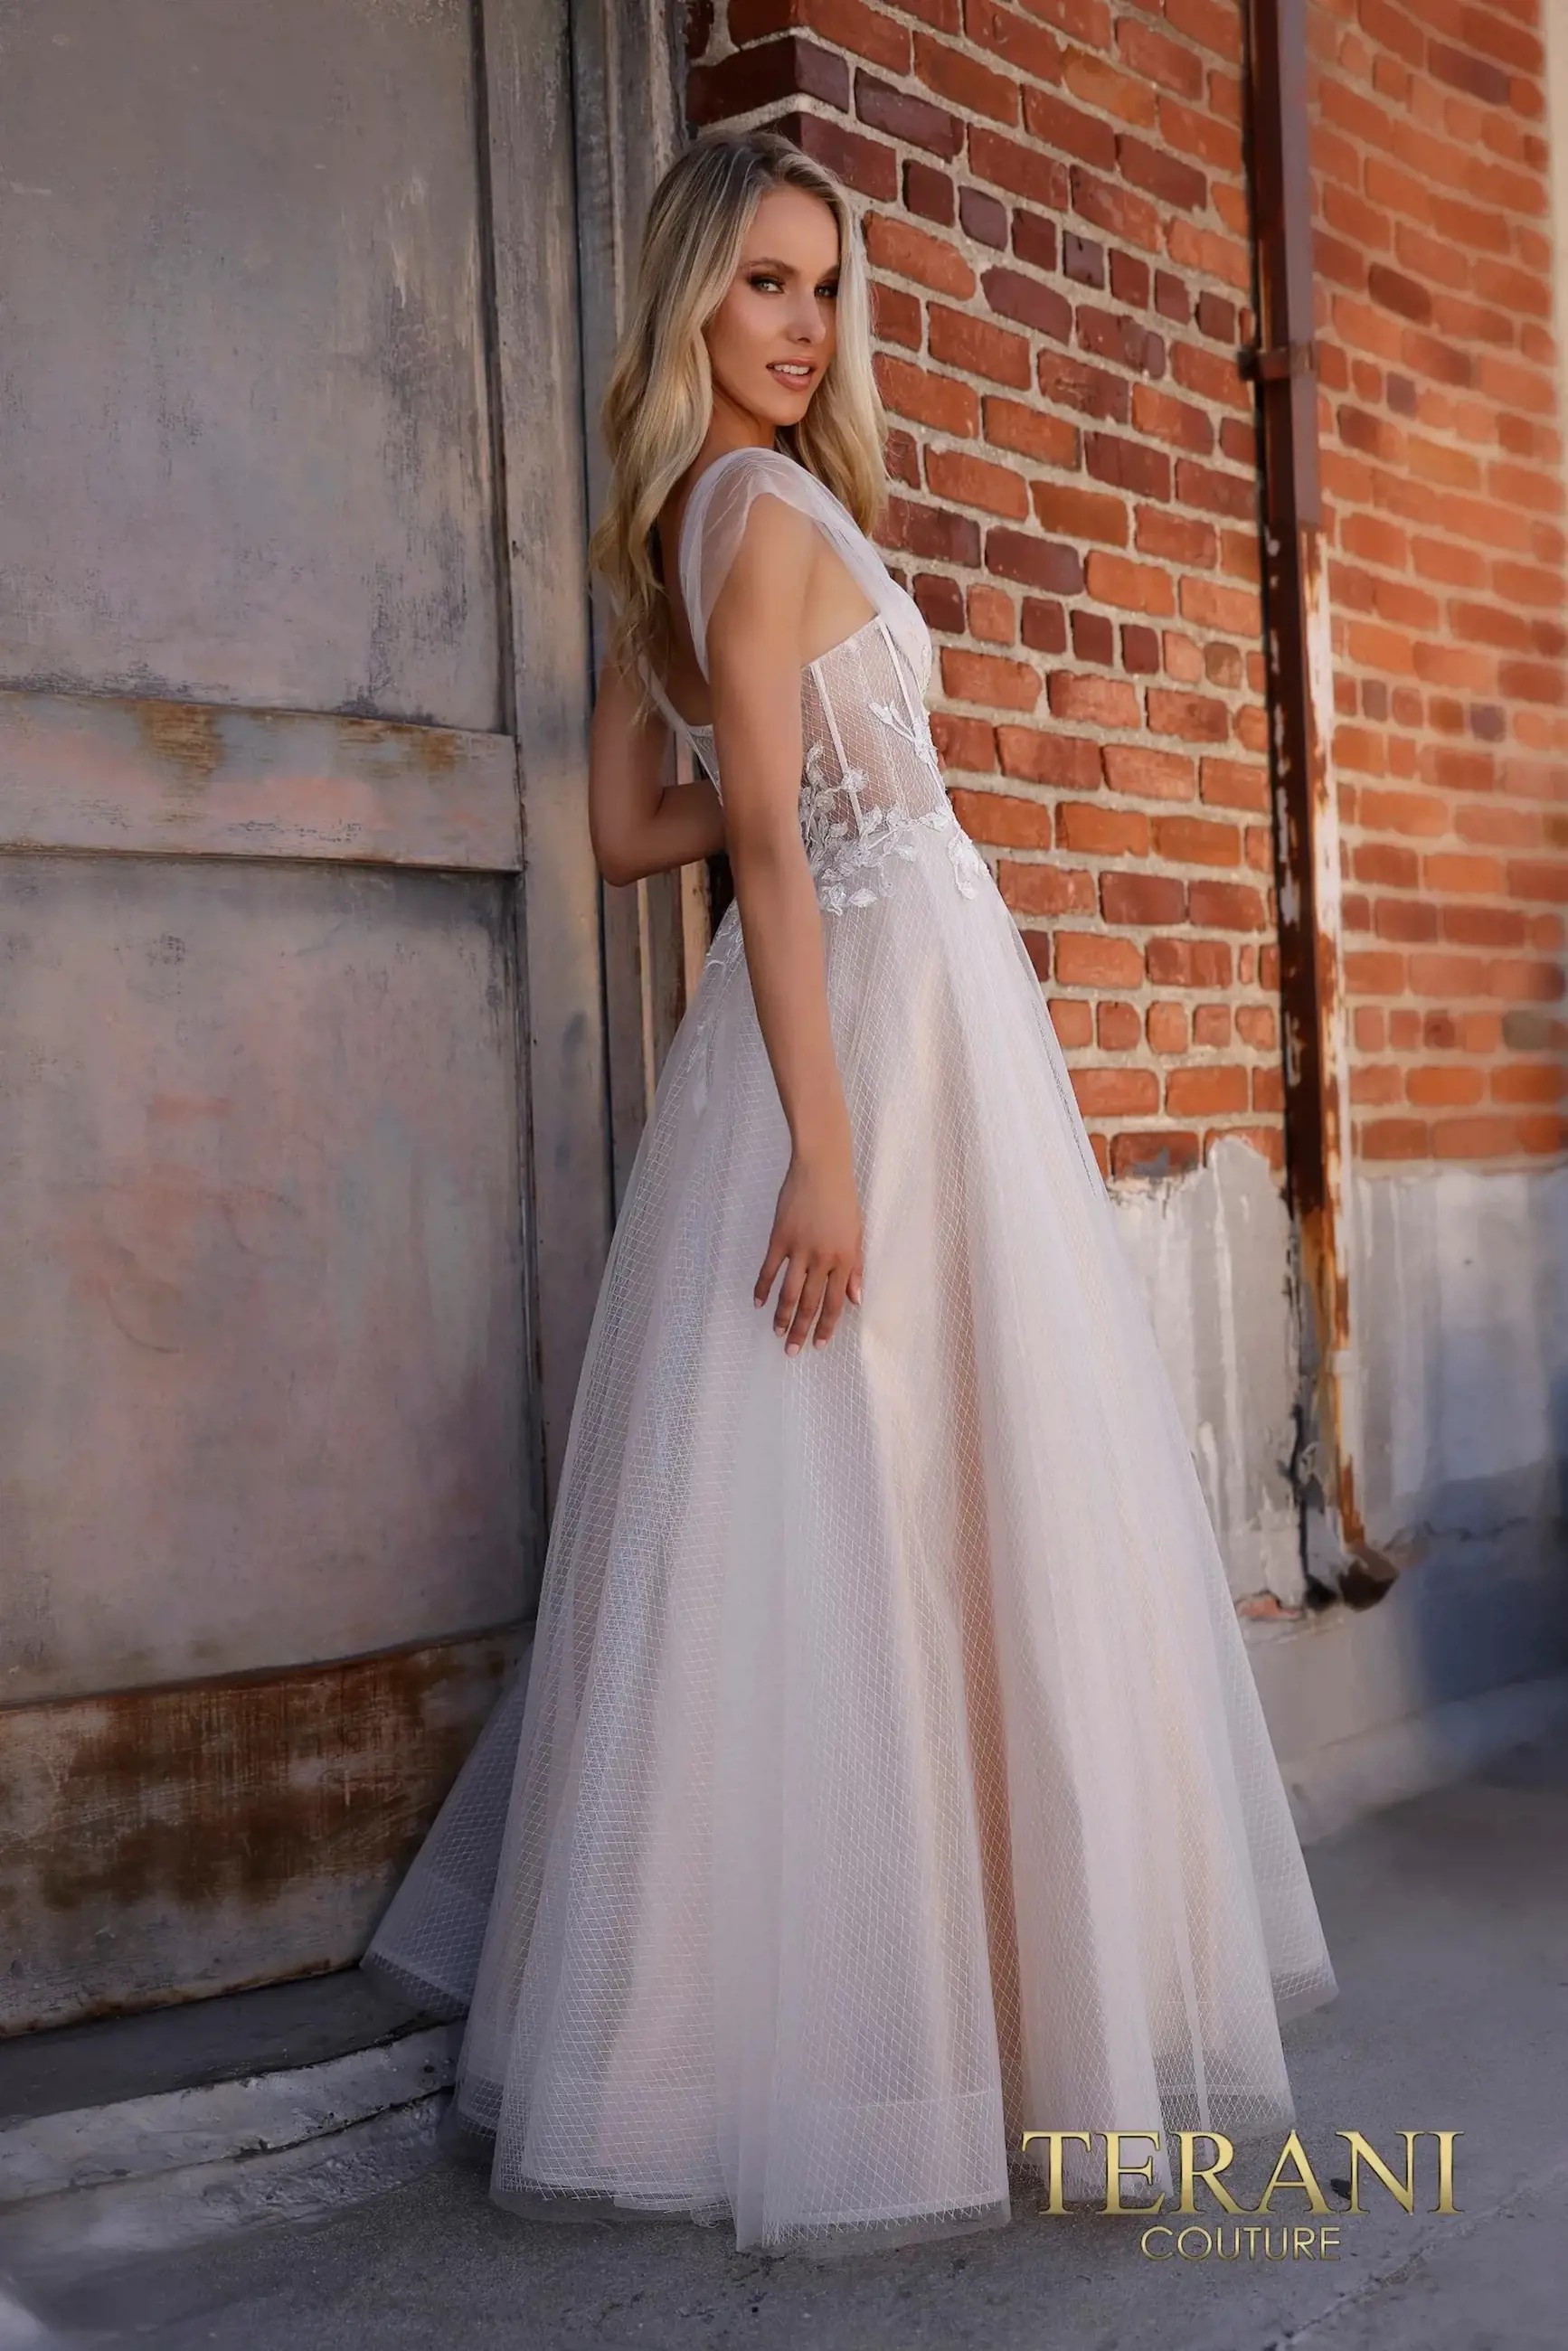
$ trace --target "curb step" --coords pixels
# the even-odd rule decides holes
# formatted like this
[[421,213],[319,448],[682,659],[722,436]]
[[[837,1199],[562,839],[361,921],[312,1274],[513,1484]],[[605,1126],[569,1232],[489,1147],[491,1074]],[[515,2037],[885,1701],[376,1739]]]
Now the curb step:
[[[190,2244],[261,2222],[306,2220],[413,2178],[436,2159],[436,2122],[454,2075],[461,2027],[426,2022],[323,2060],[128,2097],[102,2105],[27,2116],[0,2126],[0,2283],[28,2284]],[[27,2343],[24,2307],[10,2305],[0,2289],[0,2351]]]

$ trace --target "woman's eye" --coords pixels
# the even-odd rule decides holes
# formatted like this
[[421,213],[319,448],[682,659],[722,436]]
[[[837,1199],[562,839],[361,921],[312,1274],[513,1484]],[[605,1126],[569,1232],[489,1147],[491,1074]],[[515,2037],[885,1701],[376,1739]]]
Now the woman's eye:
[[750,277],[749,283],[755,287],[759,288],[770,286],[777,287],[782,283],[775,275],[768,273],[760,273]]

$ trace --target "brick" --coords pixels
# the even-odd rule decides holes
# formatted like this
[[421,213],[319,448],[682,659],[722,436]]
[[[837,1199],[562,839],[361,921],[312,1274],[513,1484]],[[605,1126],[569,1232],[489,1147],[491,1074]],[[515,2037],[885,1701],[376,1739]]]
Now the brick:
[[793,111],[780,116],[770,125],[810,155],[829,164],[856,192],[878,202],[892,203],[899,183],[895,152],[882,140],[866,138],[844,126],[812,113]]
[[1144,612],[1158,618],[1169,616],[1174,608],[1174,586],[1167,572],[1096,549],[1085,559],[1086,591],[1098,601],[1119,609]]
[[783,97],[810,96],[847,112],[850,102],[850,72],[842,57],[793,33],[781,38],[740,48],[716,64],[694,66],[687,79],[687,111],[694,125],[706,126],[773,103]]
[[904,200],[906,208],[916,216],[934,220],[944,225],[953,225],[956,216],[956,193],[953,182],[947,173],[918,160],[911,160],[904,166]]
[[928,560],[939,560],[973,567],[979,560],[980,542],[979,528],[972,519],[914,499],[890,499],[883,527],[883,542]]
[[1050,1000],[1048,1008],[1059,1041],[1065,1050],[1089,1046],[1093,1035],[1092,1007],[1088,999],[1056,998]]
[[998,731],[983,717],[966,716],[938,709],[931,714],[932,733],[943,768],[959,768],[980,774],[991,771],[998,763],[996,756]]
[[1195,795],[1196,777],[1193,760],[1180,754],[1145,749],[1143,746],[1116,744],[1104,746],[1105,778],[1108,788],[1132,797],[1169,800],[1191,799]]
[[1271,789],[1268,768],[1218,756],[1206,756],[1199,761],[1199,791],[1203,803],[1262,813],[1271,812]]
[[1154,27],[1134,19],[1124,19],[1116,26],[1117,47],[1130,70],[1145,80],[1194,101],[1201,97],[1205,84],[1205,68],[1194,50]]
[[1061,602],[1035,596],[1024,595],[1019,622],[1021,639],[1030,649],[1059,656],[1065,652],[1068,641],[1067,614]]
[[878,350],[874,362],[878,387],[886,406],[894,413],[909,418],[955,438],[974,438],[978,429],[981,401],[972,386],[955,378],[938,375],[915,362]]
[[1493,1100],[1512,1104],[1540,1104],[1558,1102],[1568,1089],[1568,1071],[1562,1062],[1507,1064],[1490,1072],[1490,1089]]
[[1040,678],[1030,664],[1019,660],[977,653],[960,646],[943,646],[940,655],[943,689],[955,699],[1016,710],[1031,710],[1040,696]]
[[1018,635],[1018,617],[1011,596],[1005,590],[982,582],[971,587],[967,597],[964,621],[970,633],[986,642],[1005,644],[1016,643]]
[[1145,872],[1106,872],[1100,878],[1100,905],[1104,920],[1114,925],[1149,928],[1163,927],[1181,923],[1187,914],[1187,891],[1186,885],[1173,877]]
[[1064,52],[1058,32],[1047,28],[1051,23],[1076,35],[1078,27],[1062,22],[1062,12],[1040,6],[1031,13],[1046,18],[1047,24],[1037,24],[992,0],[967,0],[963,26],[968,39],[982,49],[1000,57],[1017,71],[1050,84],[1061,81]]
[[[1060,351],[1047,344],[1036,353],[1035,379],[1042,397],[1099,420],[1124,422],[1130,409],[1130,387],[1124,378],[1092,365],[1075,354]],[[1107,474],[1103,458],[1098,469],[1101,478],[1114,478]]]
[[1030,139],[1053,156],[1071,157],[1109,172],[1117,165],[1117,137],[1111,124],[1070,104],[1045,89],[1026,87],[1023,95],[1024,128]]
[[1103,1000],[1096,1007],[1096,1040],[1100,1050],[1109,1052],[1126,1052],[1138,1047],[1142,1040],[1142,1022],[1137,1009],[1127,1002]]
[[1012,76],[997,71],[969,53],[916,31],[914,39],[914,69],[916,77],[934,95],[970,112],[983,115],[1009,128],[1017,124],[1020,114],[1019,84]]
[[949,503],[972,507],[1014,519],[1025,519],[1029,511],[1029,494],[1025,484],[1013,470],[964,452],[929,448],[926,453],[926,477],[928,489]]
[[1139,719],[1137,692],[1130,684],[1115,679],[1058,670],[1048,682],[1049,705],[1053,715],[1078,723],[1125,728],[1136,727]]
[[920,571],[907,583],[924,617],[933,631],[955,633],[962,631],[967,623],[967,600],[961,582],[942,573]]
[[1250,1106],[1248,1071],[1241,1066],[1216,1066],[1173,1069],[1166,1079],[1166,1110],[1172,1116],[1209,1115],[1245,1111]]
[[1155,853],[1171,862],[1225,867],[1237,865],[1241,862],[1240,832],[1235,825],[1183,816],[1166,816],[1156,819],[1154,829]]
[[1028,340],[985,320],[933,301],[928,310],[928,340],[932,357],[947,364],[1016,388],[1030,385],[1032,371]]
[[1052,816],[1048,803],[1005,793],[954,787],[949,793],[950,804],[970,838],[998,847],[1049,851],[1052,841]]
[[1042,528],[1063,536],[1088,539],[1115,547],[1126,546],[1130,515],[1124,499],[1113,494],[1088,490],[1075,485],[1037,480],[1031,489],[1034,511]]
[[1059,596],[1076,596],[1083,591],[1083,562],[1079,550],[1061,541],[1042,539],[1031,533],[998,525],[988,530],[985,544],[986,567],[999,577]]
[[1150,938],[1145,951],[1149,980],[1155,985],[1209,990],[1225,990],[1232,985],[1233,952],[1228,942],[1167,936]]
[[1107,281],[1107,265],[1105,248],[1103,244],[1071,231],[1063,231],[1061,255],[1061,273],[1071,281],[1103,289]]
[[1144,959],[1140,948],[1130,940],[1094,934],[1058,932],[1055,941],[1057,977],[1066,985],[1096,987],[1137,987],[1143,979]]
[[1067,165],[1049,145],[1023,144],[987,127],[974,126],[968,138],[968,162],[976,177],[1059,214],[1070,209],[1070,183]]
[[854,110],[862,122],[903,142],[917,146],[947,161],[963,152],[965,139],[964,125],[950,110],[895,88],[862,68],[854,74]]
[[1166,148],[1158,147],[1127,133],[1118,140],[1118,160],[1124,181],[1156,198],[1165,208],[1197,213],[1206,209],[1210,190],[1207,174]]
[[967,185],[958,190],[958,223],[971,238],[998,250],[1006,250],[1009,237],[1009,215],[1007,208],[998,200],[982,190]]
[[1216,929],[1262,930],[1268,924],[1267,902],[1263,892],[1249,884],[1237,882],[1194,881],[1188,891],[1190,918],[1195,926]]
[[1109,667],[1115,660],[1115,625],[1108,615],[1080,608],[1071,615],[1071,633],[1074,655],[1080,663],[1093,663]]
[[1057,271],[1059,258],[1058,229],[1056,222],[1019,205],[1014,210],[1011,236],[1012,250],[1018,258],[1031,267],[1051,273]]
[[[1093,877],[1086,872],[1047,862],[1029,862],[1004,858],[998,869],[998,886],[1007,904],[1016,914],[1051,916],[1072,914],[1092,914],[1095,904]],[[1072,983],[1076,976],[1061,968],[1059,957],[1057,976]]]
[[1196,1169],[1199,1163],[1199,1138],[1196,1132],[1166,1128],[1147,1132],[1133,1131],[1122,1133],[1111,1139],[1111,1166],[1113,1176],[1129,1178],[1164,1179]]
[[1356,1126],[1354,1145],[1356,1154],[1364,1160],[1402,1160],[1423,1159],[1429,1155],[1429,1130],[1424,1122],[1409,1119],[1370,1120]]
[[994,445],[1008,448],[1036,462],[1065,469],[1075,469],[1078,461],[1079,430],[1070,420],[1049,414],[998,393],[986,393],[981,401],[984,437]]
[[1057,838],[1061,845],[1076,853],[1095,856],[1147,856],[1150,841],[1150,820],[1141,812],[1093,803],[1061,801],[1056,810]]
[[868,257],[874,268],[914,279],[933,290],[947,293],[963,301],[973,297],[977,285],[976,274],[968,260],[951,245],[897,216],[872,211],[862,223]]
[[1483,1099],[1484,1076],[1479,1068],[1459,1063],[1414,1069],[1406,1073],[1406,1091],[1408,1101],[1416,1107],[1436,1108],[1471,1106]]
[[999,767],[1004,775],[1075,792],[1095,789],[1101,778],[1101,747],[1091,740],[1066,733],[1055,726],[1039,729],[1004,723],[996,726],[995,738]]
[[1161,999],[1150,1005],[1145,1017],[1147,1040],[1154,1050],[1166,1056],[1185,1053],[1188,1044],[1188,1015],[1186,1006],[1178,1001]]
[[1232,1019],[1231,1007],[1222,1003],[1206,1003],[1196,1008],[1193,1014],[1192,1031],[1194,1047],[1200,1049],[1212,1050],[1228,1047],[1231,1042]]
[[1060,292],[1021,271],[995,266],[982,272],[981,286],[991,310],[1065,344],[1071,339],[1072,307]]
[[1154,1071],[1133,1068],[1078,1068],[1071,1071],[1071,1081],[1081,1113],[1085,1116],[1146,1115],[1159,1111],[1159,1078]]
[[[879,344],[894,343],[917,352],[922,340],[921,306],[918,298],[906,289],[893,286],[883,279],[873,279],[870,288],[873,334]],[[890,469],[897,470],[890,452]]]
[[727,26],[731,40],[741,47],[784,30],[804,16],[823,39],[899,75],[909,71],[911,50],[908,30],[864,0],[811,0],[803,10],[799,0],[729,0]]
[[1195,741],[1224,741],[1229,733],[1229,717],[1224,703],[1198,695],[1151,688],[1148,696],[1148,721],[1151,731]]

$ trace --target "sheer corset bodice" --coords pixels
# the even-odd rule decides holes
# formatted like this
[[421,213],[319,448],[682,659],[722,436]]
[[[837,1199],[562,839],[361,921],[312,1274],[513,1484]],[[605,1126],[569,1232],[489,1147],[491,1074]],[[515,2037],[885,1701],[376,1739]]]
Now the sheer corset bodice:
[[[897,862],[919,855],[922,836],[936,835],[952,862],[956,881],[967,893],[978,887],[986,868],[951,811],[925,705],[908,665],[908,655],[881,612],[802,668],[801,681],[802,770],[799,797],[801,832],[823,910],[835,914],[883,895]],[[677,719],[722,800],[723,787],[712,726],[694,726]]]

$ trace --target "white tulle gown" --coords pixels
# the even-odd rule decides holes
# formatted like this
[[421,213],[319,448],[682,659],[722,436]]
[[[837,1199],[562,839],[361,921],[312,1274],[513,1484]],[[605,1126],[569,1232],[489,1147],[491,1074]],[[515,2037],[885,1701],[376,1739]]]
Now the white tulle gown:
[[[752,1298],[789,1150],[732,904],[664,1066],[609,1254],[570,1432],[534,1642],[375,1935],[366,1963],[466,2023],[451,2124],[487,2156],[496,2200],[525,2211],[665,2210],[733,2222],[737,2244],[832,2251],[1006,2221],[1026,2129],[1161,2131],[1154,2179],[1168,2189],[1167,2136],[1184,2127],[1280,2140],[1294,2116],[1278,2022],[1336,1991],[1312,1894],[1194,1466],[1025,946],[986,866],[950,811],[925,707],[933,649],[921,614],[841,504],[783,450],[740,449],[710,465],[687,502],[679,571],[696,647],[757,496],[784,497],[816,521],[875,605],[874,617],[802,671],[802,828],[822,910],[829,996],[864,1220],[863,1296],[828,1346],[790,1356]],[[1103,2147],[1066,2150],[1069,2200],[1103,2200]],[[712,734],[686,728],[716,786]]]

